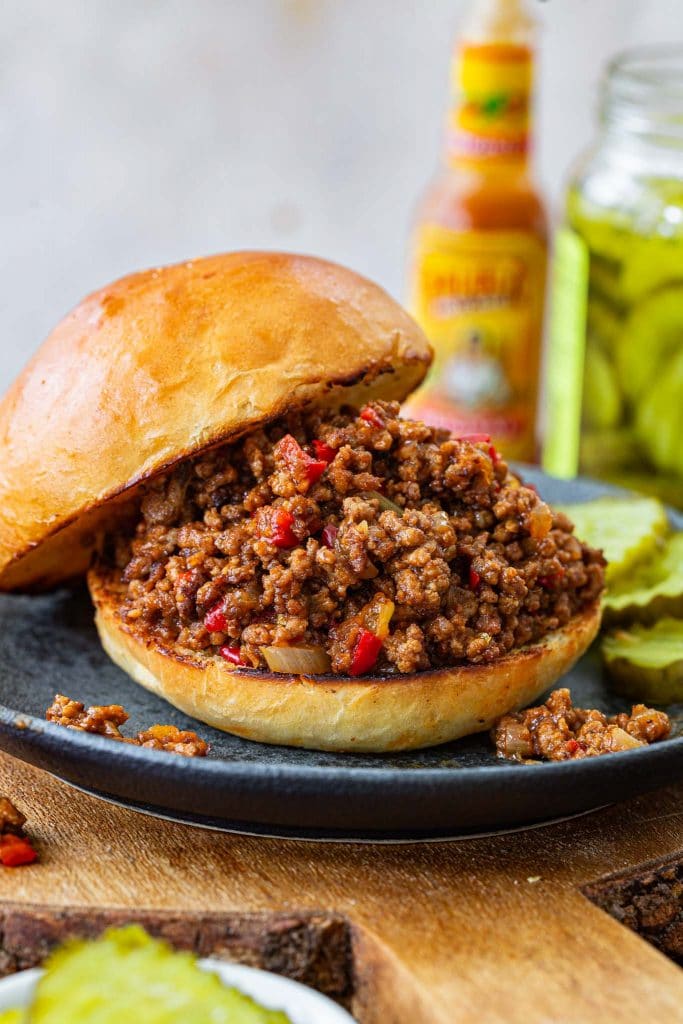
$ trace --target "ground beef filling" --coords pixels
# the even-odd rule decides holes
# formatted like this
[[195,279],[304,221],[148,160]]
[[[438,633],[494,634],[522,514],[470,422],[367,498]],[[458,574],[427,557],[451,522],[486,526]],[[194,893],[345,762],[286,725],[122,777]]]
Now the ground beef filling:
[[129,715],[121,705],[87,706],[62,694],[56,694],[52,705],[46,710],[46,719],[55,724],[107,737],[111,739],[129,744],[173,753],[188,757],[202,757],[207,756],[210,746],[192,730],[181,730],[171,725],[154,725],[132,737],[124,736],[120,728],[128,721]]
[[630,714],[624,713],[609,717],[598,710],[587,710],[573,706],[569,689],[562,688],[554,691],[543,705],[503,716],[494,727],[492,738],[499,757],[520,761],[535,760],[555,761],[586,758],[647,745],[667,738],[672,726],[666,713],[639,704],[633,706]]
[[114,538],[111,556],[120,574],[123,620],[134,632],[194,651],[215,654],[235,665],[257,668],[282,665],[282,651],[308,670],[358,675],[368,672],[407,673],[463,662],[488,663],[562,626],[598,598],[603,587],[604,559],[573,536],[571,524],[513,475],[486,438],[458,439],[418,422],[398,418],[397,404],[376,402],[355,413],[294,415],[188,462],[149,487],[134,535]]
[[24,835],[23,827],[24,827],[26,820],[25,816],[19,811],[7,797],[0,795],[0,835],[11,834],[19,836]]

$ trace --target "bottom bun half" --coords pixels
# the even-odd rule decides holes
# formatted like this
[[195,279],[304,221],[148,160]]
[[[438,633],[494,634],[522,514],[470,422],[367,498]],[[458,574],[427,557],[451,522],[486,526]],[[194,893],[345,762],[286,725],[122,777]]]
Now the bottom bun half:
[[569,670],[594,639],[600,624],[599,604],[593,605],[544,639],[487,665],[460,665],[391,677],[307,677],[234,669],[221,658],[179,648],[170,648],[152,638],[144,639],[126,627],[117,613],[121,598],[105,570],[91,570],[88,581],[96,610],[96,623],[103,647],[113,661],[137,682],[191,716],[214,727],[254,741],[331,751],[386,752],[433,746],[490,728],[501,715],[529,704]]

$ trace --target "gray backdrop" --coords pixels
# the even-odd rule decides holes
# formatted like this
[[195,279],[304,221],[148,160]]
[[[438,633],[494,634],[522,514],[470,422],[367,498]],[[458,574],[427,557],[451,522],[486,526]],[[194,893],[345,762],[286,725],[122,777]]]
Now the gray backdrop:
[[[2,270],[0,277],[0,391],[4,389],[56,320],[89,290],[129,270],[219,250],[241,247],[279,247],[326,255],[368,273],[400,297],[410,210],[435,165],[447,95],[449,51],[464,3],[457,0],[10,0],[0,7],[0,151]],[[683,0],[535,0],[544,23],[539,124],[539,170],[549,196],[557,203],[568,166],[591,136],[597,78],[604,61],[618,48],[640,42],[683,38]]]

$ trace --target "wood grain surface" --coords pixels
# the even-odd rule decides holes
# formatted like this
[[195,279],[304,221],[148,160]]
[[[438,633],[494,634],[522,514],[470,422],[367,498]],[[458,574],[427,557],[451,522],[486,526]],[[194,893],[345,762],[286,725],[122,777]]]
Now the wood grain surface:
[[[461,842],[394,846],[300,843],[229,836],[147,818],[77,792],[4,754],[0,759],[0,786],[25,812],[42,856],[38,865],[0,872],[0,928],[5,960],[17,946],[18,903],[27,922],[66,911],[69,917],[93,907],[104,919],[117,910],[117,920],[138,919],[144,910],[163,923],[193,913],[199,934],[213,926],[233,940],[213,947],[221,954],[252,962],[264,962],[287,973],[309,970],[307,978],[348,1003],[361,1024],[546,1024],[550,1022],[683,1022],[683,974],[678,966],[627,926],[642,927],[644,914],[628,913],[628,904],[653,909],[641,899],[659,892],[659,921],[666,914],[670,946],[683,931],[680,868],[683,852],[683,785],[538,830]],[[324,981],[310,960],[287,953],[287,933],[298,927],[303,944],[325,928],[336,928]]]

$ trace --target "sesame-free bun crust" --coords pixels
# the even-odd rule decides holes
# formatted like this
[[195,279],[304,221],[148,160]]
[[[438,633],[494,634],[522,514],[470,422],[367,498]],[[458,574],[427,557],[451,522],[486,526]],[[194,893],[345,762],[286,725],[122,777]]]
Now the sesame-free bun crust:
[[463,665],[391,677],[296,676],[234,669],[221,658],[144,640],[129,629],[117,613],[122,596],[108,569],[92,569],[87,578],[96,610],[96,622],[102,645],[113,661],[137,682],[191,716],[214,727],[259,742],[334,751],[387,752],[432,746],[490,728],[500,715],[528,705],[569,670],[594,639],[600,625],[600,609],[597,603],[539,642],[519,650],[488,665]]
[[428,342],[414,321],[382,289],[347,269],[312,257],[254,252],[220,255],[131,275],[89,296],[58,325],[0,403],[0,590],[45,588],[86,571],[100,532],[127,514],[141,482],[210,447],[232,439],[284,413],[309,404],[359,404],[374,398],[404,399],[421,381],[432,357]]

